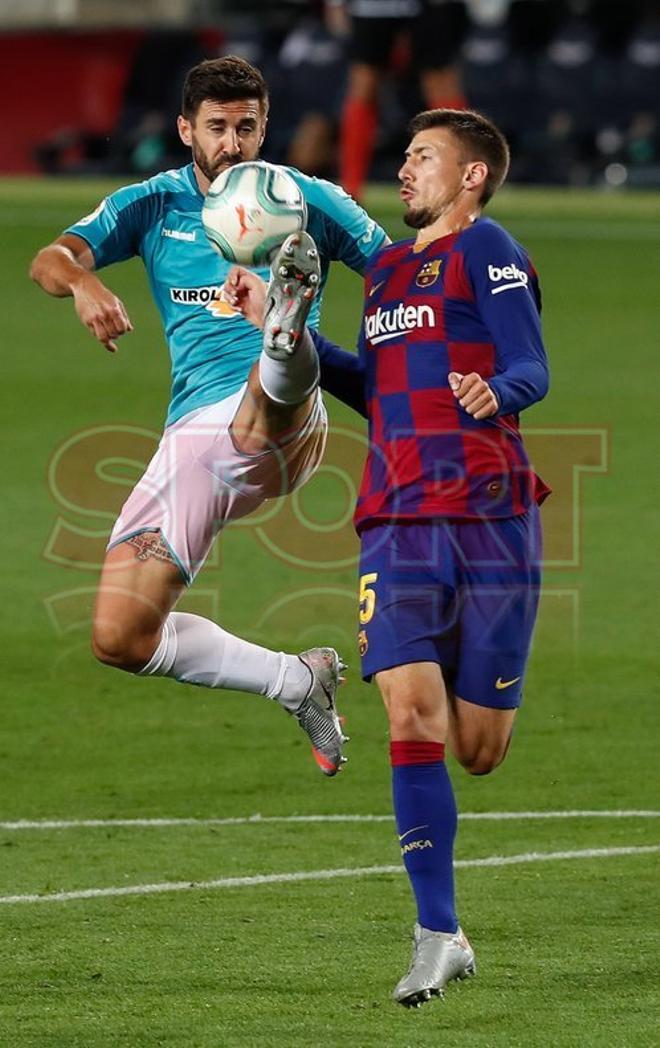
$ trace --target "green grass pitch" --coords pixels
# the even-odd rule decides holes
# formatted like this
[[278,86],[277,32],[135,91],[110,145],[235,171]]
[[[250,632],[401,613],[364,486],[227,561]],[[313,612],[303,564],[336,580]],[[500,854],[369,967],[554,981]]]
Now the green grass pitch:
[[[352,666],[342,705],[352,737],[349,765],[335,781],[322,779],[295,724],[262,699],[136,679],[96,666],[88,652],[88,617],[105,533],[161,428],[168,390],[166,351],[139,262],[106,272],[107,282],[124,300],[136,328],[112,358],[77,324],[70,302],[51,301],[28,282],[27,269],[33,251],[98,202],[105,183],[18,181],[0,183],[3,272],[3,542],[0,897],[30,896],[165,884],[207,887],[57,901],[0,902],[0,1044],[5,1048],[153,1048],[233,1048],[491,1046],[649,1046],[657,1044],[657,893],[658,797],[657,536],[660,530],[657,490],[660,196],[504,191],[491,209],[528,247],[541,274],[553,381],[551,395],[524,418],[534,458],[556,488],[546,511],[548,535],[545,592],[524,702],[509,759],[493,776],[475,780],[451,765],[462,813],[645,812],[652,814],[462,820],[457,845],[457,889],[461,919],[477,950],[478,976],[416,1013],[390,1003],[390,990],[407,965],[413,912],[406,879],[395,870],[333,879],[207,885],[230,878],[399,865],[390,821],[268,821],[273,816],[389,815],[386,723],[376,692],[358,681],[354,628],[357,548],[348,517],[364,444],[361,422],[334,401],[327,465],[297,500],[228,530],[185,603],[251,639],[296,651],[319,641],[340,645]],[[337,268],[325,296],[324,331],[352,346],[360,317],[360,282]],[[366,203],[395,237],[402,232],[395,192],[375,188]],[[471,860],[593,850],[594,855],[475,866]],[[19,820],[101,820],[98,826],[12,828]],[[166,825],[121,825],[130,819],[169,820]]]

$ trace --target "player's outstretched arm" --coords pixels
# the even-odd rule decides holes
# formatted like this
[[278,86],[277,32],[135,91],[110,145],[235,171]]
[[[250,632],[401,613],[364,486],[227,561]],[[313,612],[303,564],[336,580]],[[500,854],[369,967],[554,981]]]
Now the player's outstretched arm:
[[331,394],[361,415],[367,417],[364,368],[359,356],[340,347],[316,331],[309,330],[318,354],[321,372],[320,377],[320,385],[323,390]]
[[30,268],[30,276],[47,293],[56,297],[73,297],[75,309],[80,321],[109,352],[117,352],[116,338],[134,329],[121,300],[108,289],[93,272],[94,260],[90,247],[82,238],[69,234],[65,234],[36,254]]

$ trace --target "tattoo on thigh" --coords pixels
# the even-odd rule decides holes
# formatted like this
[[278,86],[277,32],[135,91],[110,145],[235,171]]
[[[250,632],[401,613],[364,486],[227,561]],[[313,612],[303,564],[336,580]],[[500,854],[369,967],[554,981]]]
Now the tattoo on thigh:
[[136,558],[141,561],[147,561],[150,557],[156,560],[174,564],[174,559],[169,549],[162,539],[160,533],[148,532],[135,535],[127,540],[127,544],[133,546],[136,552]]

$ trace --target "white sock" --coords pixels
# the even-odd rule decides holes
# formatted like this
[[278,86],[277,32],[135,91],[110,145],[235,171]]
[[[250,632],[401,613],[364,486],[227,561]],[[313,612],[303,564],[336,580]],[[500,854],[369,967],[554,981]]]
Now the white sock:
[[259,375],[262,388],[270,399],[280,404],[293,405],[301,403],[312,393],[319,383],[320,375],[320,367],[316,348],[306,328],[294,354],[285,360],[275,360],[262,351],[259,361]]
[[140,671],[140,675],[168,676],[182,682],[213,688],[222,688],[264,695],[295,711],[309,691],[311,682],[310,670],[297,656],[269,650],[232,635],[210,620],[189,613],[172,612],[164,622],[160,643],[147,665]]

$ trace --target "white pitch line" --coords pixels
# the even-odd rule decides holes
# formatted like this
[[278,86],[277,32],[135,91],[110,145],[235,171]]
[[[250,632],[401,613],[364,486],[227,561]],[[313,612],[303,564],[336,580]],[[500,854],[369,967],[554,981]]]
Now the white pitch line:
[[[225,878],[196,882],[171,882],[62,892],[42,895],[34,894],[0,896],[0,904],[36,903],[41,902],[63,902],[93,898],[99,898],[235,888],[310,881],[316,881],[387,874],[400,874],[405,872],[402,865],[385,865],[368,867],[343,868]],[[495,867],[544,862],[652,854],[660,852],[660,844],[647,846],[628,846],[543,853],[533,852],[509,856],[491,856],[482,858],[454,861],[455,868]]]
[[[250,816],[219,818],[196,818],[192,817],[170,818],[80,819],[17,820],[0,822],[0,830],[14,831],[19,830],[51,830],[83,828],[152,828],[198,826],[229,826],[292,823],[366,823],[393,822],[393,814],[321,814],[274,816],[264,816],[254,814]],[[493,821],[580,818],[660,818],[660,810],[567,810],[557,811],[468,812],[459,814],[459,819],[469,821]]]

